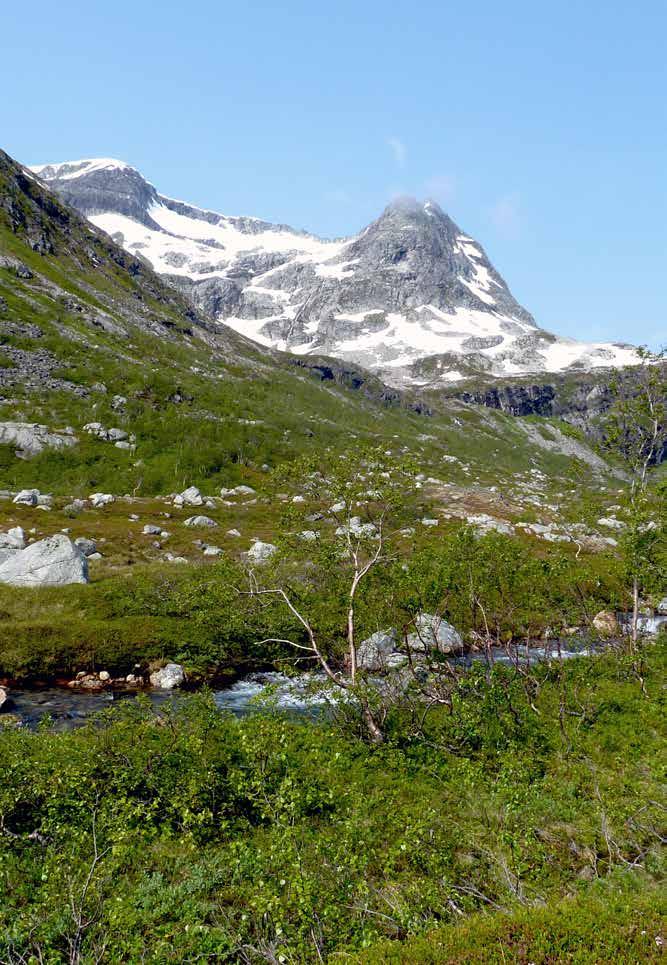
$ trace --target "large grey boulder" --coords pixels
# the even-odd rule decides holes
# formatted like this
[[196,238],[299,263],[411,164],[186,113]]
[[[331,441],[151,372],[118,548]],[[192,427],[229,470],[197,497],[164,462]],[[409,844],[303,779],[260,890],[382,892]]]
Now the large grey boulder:
[[46,448],[60,449],[76,445],[78,440],[70,431],[62,431],[50,430],[47,426],[33,423],[7,422],[0,422],[0,445],[6,445],[15,446],[17,457],[27,459],[37,455]]
[[79,548],[64,534],[55,534],[18,551],[0,564],[0,582],[17,586],[61,586],[71,584],[88,582],[88,566],[86,558]]
[[451,654],[463,652],[463,641],[457,630],[450,624],[439,616],[421,612],[415,620],[415,631],[407,636],[407,644],[410,651],[420,653],[424,653],[435,650],[443,654]]
[[393,627],[392,629],[377,631],[358,645],[356,653],[358,669],[374,672],[382,671],[396,665],[398,659],[405,661],[404,657],[396,652],[399,638],[399,633]]
[[0,686],[0,711],[4,705],[8,704],[9,700],[9,693],[8,688]]
[[185,680],[185,674],[182,666],[175,663],[169,663],[160,669],[150,674],[150,682],[153,687],[169,690],[181,687]]

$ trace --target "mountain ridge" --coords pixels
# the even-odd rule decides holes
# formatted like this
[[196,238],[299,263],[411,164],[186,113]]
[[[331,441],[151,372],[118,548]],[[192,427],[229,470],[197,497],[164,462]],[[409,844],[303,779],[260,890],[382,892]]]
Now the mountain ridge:
[[248,216],[229,216],[163,195],[134,167],[116,159],[102,158],[35,166],[32,173],[137,258],[143,259],[200,310],[260,344],[301,355],[325,354],[364,366],[392,386],[431,387],[459,382],[471,375],[506,377],[622,366],[637,362],[634,348],[618,343],[587,343],[560,337],[543,330],[514,296],[480,244],[457,225],[434,200],[395,199],[361,233],[332,241],[292,227]]

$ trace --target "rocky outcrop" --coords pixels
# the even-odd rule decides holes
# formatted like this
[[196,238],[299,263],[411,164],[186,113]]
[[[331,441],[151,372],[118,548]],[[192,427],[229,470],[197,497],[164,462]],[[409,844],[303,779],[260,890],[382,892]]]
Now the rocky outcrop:
[[64,534],[57,534],[32,544],[26,548],[15,553],[0,564],[0,582],[16,586],[32,587],[57,586],[88,582],[88,566],[85,556],[77,546]]
[[1,422],[0,427],[0,445],[14,446],[16,455],[20,458],[26,459],[36,456],[46,448],[63,449],[76,445],[78,441],[72,429],[60,430],[52,430],[44,425],[33,423],[9,422]]

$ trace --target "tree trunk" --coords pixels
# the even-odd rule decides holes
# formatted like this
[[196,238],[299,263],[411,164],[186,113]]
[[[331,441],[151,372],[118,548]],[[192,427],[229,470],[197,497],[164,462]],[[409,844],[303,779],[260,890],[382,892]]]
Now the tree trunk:
[[633,646],[633,648],[636,647],[638,635],[639,594],[639,586],[637,577],[635,576],[633,580],[633,602],[632,625],[631,635]]
[[375,720],[371,711],[368,706],[364,706],[362,713],[363,720],[369,737],[373,743],[380,744],[384,742],[384,736],[380,728]]

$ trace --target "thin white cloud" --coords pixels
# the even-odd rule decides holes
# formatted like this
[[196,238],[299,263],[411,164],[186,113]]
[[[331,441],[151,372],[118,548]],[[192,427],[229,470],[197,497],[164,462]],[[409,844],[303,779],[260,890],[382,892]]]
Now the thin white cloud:
[[399,168],[405,168],[407,157],[407,148],[403,141],[397,137],[393,136],[387,138],[387,143],[393,154],[395,162]]
[[489,210],[489,216],[491,221],[498,232],[506,237],[511,238],[516,237],[519,232],[521,221],[520,209],[518,196],[515,194],[508,194],[498,198]]

